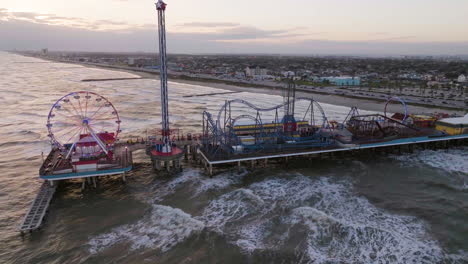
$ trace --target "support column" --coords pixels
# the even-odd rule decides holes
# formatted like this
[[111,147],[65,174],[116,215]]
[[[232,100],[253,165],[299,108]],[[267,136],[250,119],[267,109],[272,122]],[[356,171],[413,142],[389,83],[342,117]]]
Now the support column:
[[123,182],[126,182],[126,173],[125,171],[122,175],[122,178]]
[[239,173],[241,170],[241,161],[238,161],[237,164],[237,168]]
[[184,148],[185,152],[184,154],[185,160],[189,160],[190,152],[190,147],[189,145],[185,145]]
[[94,188],[97,188],[97,182],[96,184],[97,179],[96,181],[97,176],[93,177],[92,176],[92,180]]
[[192,159],[196,161],[198,161],[197,147],[196,146],[192,146],[191,144],[190,148],[191,148]]
[[209,165],[209,174],[211,178],[213,175],[213,167],[211,163]]

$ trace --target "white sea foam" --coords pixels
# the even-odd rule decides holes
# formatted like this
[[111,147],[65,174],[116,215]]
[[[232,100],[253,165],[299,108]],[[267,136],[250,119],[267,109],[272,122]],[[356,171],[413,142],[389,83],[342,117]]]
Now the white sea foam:
[[248,175],[248,170],[244,169],[240,172],[234,171],[229,171],[216,176],[212,178],[206,177],[202,177],[198,183],[197,182],[198,186],[196,187],[195,196],[208,191],[215,190],[222,190],[232,185],[241,183],[244,176]]
[[[307,235],[305,239],[305,250],[312,263],[326,263],[332,261],[350,261],[361,263],[365,262],[369,263],[386,261],[396,263],[422,263],[426,260],[432,260],[427,263],[441,262],[443,254],[437,242],[431,239],[426,235],[421,223],[416,226],[412,223],[407,226],[407,221],[415,221],[415,219],[406,219],[388,214],[383,215],[381,222],[368,219],[359,223],[331,216],[315,208],[309,207],[301,207],[293,210],[286,222],[291,225],[298,225],[304,229]],[[387,229],[388,223],[395,228]]]
[[214,190],[222,190],[232,185],[241,183],[244,176],[248,175],[248,171],[244,169],[240,172],[234,171],[230,171],[220,174],[215,177],[211,178],[202,175],[201,171],[197,169],[192,169],[190,168],[185,170],[179,175],[170,180],[161,181],[157,181],[152,187],[154,194],[150,202],[153,203],[159,202],[169,195],[173,194],[181,188],[188,186],[193,193],[193,197],[197,196],[203,193]]
[[147,216],[135,223],[121,226],[114,229],[108,233],[102,234],[89,240],[89,249],[90,253],[94,254],[112,246],[118,243],[130,243],[131,250],[146,248],[157,248],[163,252],[167,251],[193,234],[201,231],[204,227],[203,223],[193,218],[188,214],[179,209],[161,205],[154,205],[152,210],[151,215]]
[[404,165],[424,164],[436,168],[451,172],[460,172],[468,174],[468,147],[463,147],[461,148],[457,148],[445,150],[425,150],[417,152],[412,154],[406,155],[392,156],[396,159],[402,161]]
[[241,188],[223,195],[217,199],[212,201],[205,209],[203,215],[197,219],[199,219],[207,224],[206,225],[215,229],[222,233],[226,223],[232,223],[245,221],[248,217],[256,214],[264,205],[264,201],[250,190],[248,189]]
[[[313,179],[298,175],[294,175],[288,178],[275,178],[252,184],[246,188],[238,189],[223,195],[208,205],[199,220],[205,222],[207,227],[223,234],[234,244],[246,252],[266,249],[277,250],[292,243],[296,243],[297,254],[305,258],[312,263],[330,263],[350,260],[359,263],[380,263],[384,262],[399,263],[432,263],[441,261],[444,255],[438,243],[427,234],[427,228],[424,222],[414,217],[391,214],[373,206],[364,198],[356,196],[352,191],[352,185],[344,180],[337,182],[325,177]],[[291,239],[298,236],[303,237],[301,243]]]
[[[195,169],[187,169],[179,176],[167,181],[159,181],[153,186],[155,194],[148,202],[152,204],[152,209],[151,214],[146,216],[134,224],[123,225],[112,230],[111,232],[100,235],[91,239],[89,243],[90,247],[89,251],[94,254],[119,243],[131,243],[131,250],[154,247],[159,249],[164,252],[168,250],[178,243],[183,241],[193,233],[202,230],[206,224],[201,221],[193,218],[179,209],[156,204],[164,199],[169,195],[173,194],[185,186],[195,187],[195,195],[214,189],[223,189],[233,184],[239,183],[243,177],[248,173],[245,170],[240,173],[228,172],[223,174],[218,178],[209,178],[202,176],[199,170]],[[219,225],[219,221],[229,221],[221,216],[213,215],[211,220],[207,215],[206,223],[213,226]]]
[[150,203],[155,203],[163,200],[167,196],[173,194],[180,188],[181,188],[187,184],[191,184],[202,179],[201,175],[199,170],[195,169],[186,169],[180,174],[170,180],[161,181],[157,181],[152,187],[154,195],[151,199]]

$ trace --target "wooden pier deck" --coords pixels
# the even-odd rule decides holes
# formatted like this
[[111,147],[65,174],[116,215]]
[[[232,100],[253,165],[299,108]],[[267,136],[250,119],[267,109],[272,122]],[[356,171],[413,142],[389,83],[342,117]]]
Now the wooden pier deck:
[[463,134],[461,135],[439,137],[429,137],[427,136],[423,137],[405,138],[382,142],[363,144],[356,144],[352,146],[344,147],[339,147],[327,149],[322,149],[294,151],[289,152],[269,153],[270,154],[263,153],[248,155],[233,155],[233,157],[225,159],[210,159],[209,155],[205,154],[202,149],[198,149],[198,154],[201,156],[209,175],[213,175],[213,165],[236,163],[239,167],[241,162],[263,160],[267,161],[268,159],[285,158],[299,156],[304,156],[329,153],[355,151],[369,149],[375,149],[389,147],[396,147],[430,143],[455,141],[454,140],[467,142],[468,138],[468,134]]
[[56,185],[51,186],[48,181],[44,181],[40,188],[38,193],[36,197],[33,201],[30,208],[26,214],[22,222],[19,227],[19,231],[22,233],[27,232],[31,232],[41,227],[41,226],[50,203],[55,193],[56,189]]

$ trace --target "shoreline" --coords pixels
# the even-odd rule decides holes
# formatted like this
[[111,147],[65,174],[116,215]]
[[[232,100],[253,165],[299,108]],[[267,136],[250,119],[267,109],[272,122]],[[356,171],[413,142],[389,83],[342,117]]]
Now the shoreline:
[[[247,92],[261,94],[282,95],[282,86],[272,86],[256,84],[251,84],[234,82],[223,80],[218,80],[180,75],[169,74],[169,82],[203,86],[235,92]],[[359,96],[334,94],[327,92],[323,92],[312,90],[306,90],[302,88],[297,88],[296,93],[296,97],[312,97],[320,103],[330,104],[349,107],[357,106],[358,109],[377,112],[383,112],[384,110],[386,99],[378,98],[371,98]],[[93,63],[88,63],[58,60],[53,58],[40,58],[32,56],[32,57],[55,62],[79,65],[92,68],[99,68],[130,73],[146,79],[158,79],[159,73],[157,72],[144,69]],[[410,102],[406,102],[408,110],[408,112],[416,114],[427,114],[437,112],[442,112],[450,114],[463,115],[465,114],[466,109],[456,107],[448,107]],[[396,104],[389,104],[388,109],[389,112],[400,112],[404,109],[400,103]],[[28,55],[18,54],[22,56]]]
[[[321,103],[350,107],[356,106],[362,110],[378,112],[384,112],[386,99],[372,98],[365,98],[357,96],[341,95],[337,95],[323,92],[309,91],[305,91],[302,89],[297,89],[296,93],[297,97],[308,97],[312,96],[315,100]],[[235,92],[247,92],[261,94],[265,94],[282,96],[282,87],[264,86],[255,84],[250,85],[239,83],[243,85],[237,85],[237,83],[229,84],[224,81],[219,81],[208,79],[204,79],[188,77],[182,78],[169,74],[169,82],[186,84],[203,86]],[[437,112],[442,112],[451,114],[464,115],[463,109],[437,106],[430,106],[413,103],[407,103],[408,111],[415,114],[427,114]],[[144,78],[158,79],[159,74],[157,73],[143,71],[136,69],[126,69],[110,67],[103,65],[82,64],[78,63],[84,66],[88,66],[125,72],[134,74]],[[388,109],[389,112],[395,112],[402,111],[402,105],[389,104]],[[73,62],[67,62],[73,64]]]

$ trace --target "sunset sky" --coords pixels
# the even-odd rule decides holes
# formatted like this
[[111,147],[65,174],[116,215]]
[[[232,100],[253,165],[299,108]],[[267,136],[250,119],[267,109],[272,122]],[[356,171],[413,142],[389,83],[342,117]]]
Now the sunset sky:
[[[283,1],[275,0],[235,1],[213,0],[167,0],[168,7],[167,14],[168,48],[170,52],[186,53],[257,53],[312,54],[367,54],[371,55],[412,54],[468,54],[468,0],[293,0]],[[73,1],[55,0],[0,0],[0,49],[35,49],[46,47],[52,50],[115,51],[155,51],[156,21],[154,0],[77,0]]]

